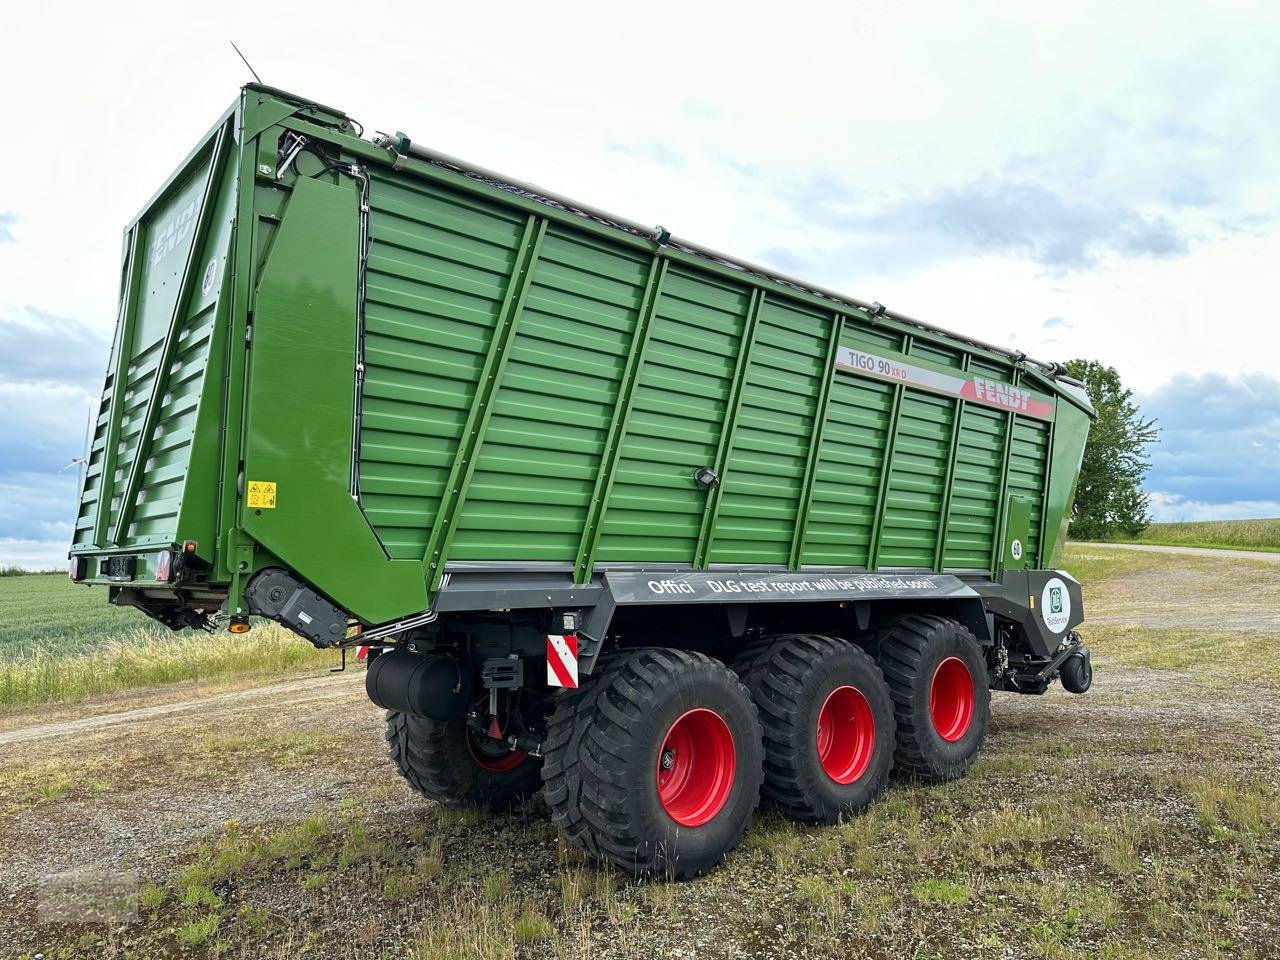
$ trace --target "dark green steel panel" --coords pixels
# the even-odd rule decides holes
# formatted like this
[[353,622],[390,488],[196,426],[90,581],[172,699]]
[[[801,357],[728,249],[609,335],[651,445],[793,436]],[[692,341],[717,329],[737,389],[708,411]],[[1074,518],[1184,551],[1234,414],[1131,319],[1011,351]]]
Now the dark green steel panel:
[[819,460],[815,469],[814,486],[802,563],[813,564],[863,566],[867,564],[885,451],[896,388],[890,384],[861,378],[836,376],[833,382]]
[[[231,239],[236,191],[232,144],[233,128],[228,122],[191,156],[186,171],[158,196],[133,227],[110,371],[108,375],[84,488],[75,544],[77,548],[165,544],[199,535],[205,557],[214,555],[217,478],[205,453],[220,440],[221,355],[212,348],[215,315],[221,302]],[[195,429],[202,403],[207,426],[202,433]],[[193,529],[185,529],[179,514],[185,507]]]
[[1044,530],[1045,541],[1041,550],[1041,562],[1051,567],[1061,564],[1061,553],[1067,538],[1067,530],[1084,450],[1091,422],[1087,414],[1074,405],[1064,404],[1059,405],[1053,426],[1052,451]]
[[743,389],[708,560],[712,563],[789,563],[798,510],[804,487],[809,444],[822,383],[832,373],[826,362],[832,317],[767,300],[761,306],[754,346],[744,377]]
[[492,416],[477,458],[476,471],[449,555],[451,559],[561,561],[575,562],[648,280],[650,261],[581,234],[555,227],[547,232],[523,306],[511,354],[499,382]]
[[733,288],[677,267],[670,267],[656,307],[644,365],[638,371],[636,394],[621,452],[614,488],[603,523],[597,560],[693,563],[708,498],[693,479],[693,471],[702,466],[715,466],[737,360],[745,330],[750,297],[745,288]]
[[1002,453],[1007,414],[973,404],[966,404],[962,414],[957,446],[951,506],[942,567],[957,569],[986,569],[990,568],[1000,499]]
[[802,567],[804,549],[816,480],[817,465],[821,456],[823,437],[829,417],[831,389],[835,380],[834,367],[844,323],[842,315],[836,314],[833,318],[816,407],[808,449],[802,492],[795,523],[789,565],[792,570]]
[[526,219],[515,212],[427,185],[378,173],[371,181],[370,245],[365,314],[365,372],[360,439],[360,489],[365,512],[392,558],[423,558],[455,460],[491,341],[506,298]]
[[240,527],[306,580],[319,586],[333,601],[366,621],[379,622],[427,608],[423,560],[389,560],[350,493],[350,453],[353,441],[357,325],[356,292],[359,194],[348,180],[337,186],[314,179],[298,180],[260,278],[255,305],[246,417],[250,425],[244,451],[244,484],[276,483],[275,507],[263,509],[241,503]]
[[879,566],[932,568],[947,468],[954,404],[949,401],[907,387],[902,398],[898,421],[898,430],[885,497],[885,513],[878,557]]
[[731,454],[746,390],[747,372],[750,368],[760,325],[759,320],[766,298],[762,290],[754,290],[751,298],[744,330],[738,349],[732,376],[731,390],[725,406],[724,422],[720,431],[713,468],[718,480],[707,492],[693,566],[699,569],[706,567],[714,542],[720,506],[723,500],[726,475],[731,465]]
[[650,335],[668,265],[666,259],[658,258],[652,263],[640,316],[635,326],[626,367],[607,436],[601,467],[598,472],[575,567],[575,580],[585,583],[590,579],[603,528],[603,522],[612,493],[622,448],[635,407],[638,373],[648,354]]
[[1037,556],[1041,531],[1043,486],[1046,480],[1049,426],[1047,422],[1016,416],[1014,426],[1008,476],[1009,495],[1028,499],[1034,503],[1030,516],[1029,531],[1025,548],[1028,555],[1033,557]]
[[[145,345],[135,358],[136,380],[128,380],[134,403],[126,392],[125,417],[121,425],[121,443],[128,451],[128,465],[108,539],[117,545],[126,541],[155,542],[174,541],[184,472],[194,434],[195,398],[207,364],[209,339],[216,298],[200,288],[205,245],[214,224],[220,184],[225,181],[230,204],[230,126],[220,128],[209,147],[209,157],[175,196],[165,216],[147,230],[147,261],[144,267],[134,346]],[[214,243],[227,236],[214,231]],[[177,468],[169,475],[152,471]],[[187,314],[192,305],[197,308],[194,317]]]
[[929,361],[945,367],[960,369],[964,366],[964,352],[958,349],[948,348],[917,339],[913,341],[910,353],[912,357]]
[[120,425],[122,420],[124,399],[114,386],[125,382],[132,354],[138,293],[143,271],[143,223],[135,223],[128,235],[117,323],[106,381],[100,400],[94,435],[80,498],[80,509],[72,546],[105,544],[116,482]]

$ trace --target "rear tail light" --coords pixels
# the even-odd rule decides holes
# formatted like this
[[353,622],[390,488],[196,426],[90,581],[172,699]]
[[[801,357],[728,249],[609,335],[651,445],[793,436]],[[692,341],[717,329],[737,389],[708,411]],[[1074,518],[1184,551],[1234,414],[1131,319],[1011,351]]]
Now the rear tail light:
[[168,582],[172,579],[173,565],[173,557],[171,551],[166,550],[157,555],[156,574],[157,581],[162,582]]
[[68,575],[70,580],[78,582],[85,578],[87,570],[87,562],[84,557],[72,556],[69,561],[69,566]]

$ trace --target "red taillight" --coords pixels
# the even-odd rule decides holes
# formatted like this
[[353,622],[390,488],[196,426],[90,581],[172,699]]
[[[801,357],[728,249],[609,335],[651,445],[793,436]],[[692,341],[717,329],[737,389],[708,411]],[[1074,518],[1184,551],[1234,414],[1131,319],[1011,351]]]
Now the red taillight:
[[69,561],[69,566],[68,575],[70,580],[78,582],[85,578],[87,565],[85,558],[72,556]]
[[156,572],[156,580],[160,582],[168,582],[171,580],[173,565],[173,560],[172,553],[166,550],[157,555]]

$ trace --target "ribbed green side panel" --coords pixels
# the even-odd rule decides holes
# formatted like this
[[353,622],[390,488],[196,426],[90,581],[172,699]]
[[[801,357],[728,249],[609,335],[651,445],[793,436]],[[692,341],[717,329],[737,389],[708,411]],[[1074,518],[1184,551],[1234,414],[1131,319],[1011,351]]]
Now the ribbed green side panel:
[[761,308],[755,345],[746,377],[709,561],[713,563],[788,563],[821,381],[832,374],[825,364],[832,317],[768,301]]
[[[119,329],[110,366],[116,367],[116,351],[124,350],[127,363],[120,385],[115,384],[114,369],[108,371],[91,447],[74,539],[75,544],[92,544],[106,464],[110,464],[112,498],[107,507],[105,530],[112,531],[120,515],[124,489],[137,457],[148,403],[156,383],[171,322],[178,326],[177,340],[157,398],[154,427],[146,440],[129,527],[120,532],[120,543],[171,542],[178,536],[177,525],[189,472],[198,408],[205,385],[211,340],[229,242],[235,179],[228,165],[215,170],[209,198],[211,225],[198,250],[191,251],[203,211],[201,205],[214,156],[211,147],[208,157],[147,214],[136,229],[142,231],[135,303],[122,304],[122,317],[132,310],[136,324],[122,326],[129,339],[122,343]],[[174,317],[182,295],[183,268],[190,253],[194,271],[180,316]],[[109,424],[113,411],[119,414],[118,434],[112,455],[107,455]],[[209,436],[203,442],[218,443],[218,436]]]
[[860,325],[856,321],[846,326],[842,339],[847,346],[868,349],[873,351],[880,350],[901,351],[903,343],[903,336],[893,332]]
[[85,477],[83,482],[73,537],[73,545],[93,544],[94,524],[102,489],[102,477],[108,414],[113,392],[113,373],[109,371],[106,377],[104,387],[98,402],[98,414],[93,424]]
[[[147,459],[129,531],[125,532],[126,539],[176,535],[177,518],[189,462],[198,404],[203,384],[214,315],[214,303],[210,302],[187,322],[180,337],[174,362],[170,370],[161,404],[157,428],[147,449]],[[129,376],[130,390],[122,441],[131,452],[137,449],[137,434],[144,411],[146,395],[155,374],[157,346],[145,355],[148,359]],[[129,461],[122,459],[122,468],[127,473]],[[112,511],[112,523],[118,514],[118,509]]]
[[544,239],[499,388],[450,553],[450,559],[571,561],[575,560],[648,275],[650,260],[561,228],[551,228]]
[[961,351],[940,346],[923,341],[917,340],[913,344],[909,354],[913,357],[924,359],[943,366],[961,368],[963,355]]
[[827,423],[817,466],[802,564],[866,566],[892,404],[893,386],[873,380],[837,375],[828,405]]
[[1015,421],[1009,469],[1008,490],[1010,497],[1021,497],[1032,501],[1030,532],[1025,548],[1025,555],[1030,558],[1036,558],[1041,536],[1042,508],[1047,461],[1049,426],[1047,422],[1018,416]]
[[968,369],[970,373],[998,382],[1012,383],[1012,370],[1007,366],[993,364],[985,362],[976,358],[971,358]]
[[963,411],[961,421],[943,564],[945,568],[983,569],[989,567],[998,516],[1000,497],[999,490],[1003,443],[1008,414],[968,403]]
[[750,297],[748,292],[673,267],[669,270],[653,321],[645,363],[639,372],[635,399],[605,520],[597,560],[691,563],[707,498],[692,479],[693,469],[714,463]]
[[364,511],[393,558],[421,560],[451,468],[511,274],[525,218],[509,210],[406,179],[376,175],[371,185],[370,248],[367,278],[365,358],[366,366],[360,451],[360,484]]
[[[604,562],[691,563],[710,501],[691,476],[698,467],[712,465],[732,428],[708,562],[788,564],[813,437],[820,436],[801,564],[865,566],[881,508],[878,566],[931,568],[943,519],[955,399],[905,387],[886,479],[884,471],[896,386],[871,377],[828,369],[832,316],[774,296],[764,297],[736,416],[727,409],[746,330],[752,288],[672,262],[657,298],[606,505],[595,560]],[[510,290],[526,216],[442,186],[378,172],[372,184],[360,477],[363,508],[393,558],[418,559],[427,547],[499,315]],[[653,262],[649,256],[553,222],[538,249],[469,481],[464,482],[448,560],[573,562],[577,557]],[[998,524],[1005,413],[971,402],[961,412],[943,567],[987,568]],[[848,319],[842,340],[849,346],[1009,382],[1009,368],[967,357],[964,350]],[[1033,549],[1038,543],[1048,430],[1041,422],[1019,417],[1010,464],[1010,494],[1035,500]],[[815,432],[814,416],[825,378],[834,376],[824,429]]]
[[940,522],[955,402],[908,388],[904,393],[886,498],[884,526],[879,554],[879,567],[932,567]]

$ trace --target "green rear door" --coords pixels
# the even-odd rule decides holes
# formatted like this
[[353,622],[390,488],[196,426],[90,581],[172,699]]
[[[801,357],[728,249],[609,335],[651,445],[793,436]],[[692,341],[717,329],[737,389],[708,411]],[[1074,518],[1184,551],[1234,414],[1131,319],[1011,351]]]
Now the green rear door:
[[[116,332],[100,405],[73,540],[72,553],[127,550],[195,538],[206,556],[212,552],[215,536],[216,471],[221,433],[215,423],[220,415],[225,322],[228,296],[227,271],[234,216],[234,114],[226,115],[127,231]],[[213,418],[214,428],[197,431],[197,422]]]

